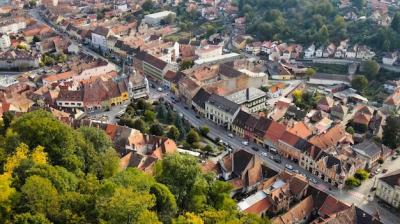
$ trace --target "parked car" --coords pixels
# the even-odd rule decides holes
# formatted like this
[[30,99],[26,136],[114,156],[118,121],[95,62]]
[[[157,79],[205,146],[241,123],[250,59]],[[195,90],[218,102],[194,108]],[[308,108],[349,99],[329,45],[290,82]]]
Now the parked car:
[[230,133],[227,135],[231,138],[233,138],[234,137],[232,133]]
[[242,144],[246,146],[249,144],[248,141],[242,141]]
[[198,115],[194,116],[198,119],[202,118]]
[[157,91],[162,92],[163,90],[163,88],[162,87],[158,87],[157,90]]
[[253,146],[252,148],[251,146],[252,150],[256,151],[260,151],[259,150],[257,147]]
[[389,169],[385,168],[382,170],[382,173],[386,173],[388,170]]
[[281,160],[278,158],[274,158],[274,161],[277,163],[281,163]]
[[289,164],[285,164],[285,167],[290,170],[294,169],[293,168],[293,166]]

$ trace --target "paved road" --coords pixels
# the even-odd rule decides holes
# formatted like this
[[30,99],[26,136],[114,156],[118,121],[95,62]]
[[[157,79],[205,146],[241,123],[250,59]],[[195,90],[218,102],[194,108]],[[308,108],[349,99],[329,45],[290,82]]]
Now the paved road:
[[[233,149],[241,148],[245,150],[259,155],[263,160],[265,165],[274,170],[279,171],[285,170],[285,165],[289,164],[293,166],[293,170],[298,170],[301,175],[317,180],[317,184],[309,183],[321,190],[327,192],[350,205],[354,203],[369,213],[372,214],[379,210],[383,223],[393,224],[400,223],[400,217],[391,212],[387,209],[382,207],[375,201],[369,201],[373,197],[368,198],[368,194],[372,195],[369,191],[371,188],[374,181],[373,179],[367,180],[361,187],[354,190],[348,191],[335,189],[321,180],[316,176],[301,168],[299,165],[285,159],[281,158],[282,163],[277,163],[269,158],[272,154],[259,146],[257,148],[262,149],[256,152],[250,147],[257,146],[251,143],[247,146],[244,146],[241,142],[245,140],[237,136],[230,138],[227,131],[223,128],[216,125],[206,118],[196,118],[196,114],[190,108],[186,109],[184,103],[173,103],[171,99],[172,95],[164,93],[161,94],[154,89],[151,89],[150,94],[153,99],[163,96],[162,97],[173,105],[176,111],[183,114],[184,118],[188,120],[193,126],[197,128],[201,126],[208,126],[210,130],[209,137],[214,139],[218,137],[223,141],[229,143]],[[384,166],[384,168],[388,167],[395,168],[400,166],[400,159],[393,161],[389,161]],[[262,155],[263,152],[267,153],[267,157]]]
[[30,16],[39,22],[47,25],[53,29],[58,35],[62,36],[71,42],[79,47],[82,53],[90,55],[94,57],[95,58],[100,58],[107,61],[112,64],[114,65],[118,72],[120,69],[120,67],[101,55],[91,49],[87,46],[83,45],[79,42],[70,37],[69,35],[65,33],[60,31],[56,25],[50,22],[45,18],[41,15],[40,11],[36,8],[29,10],[29,12]]

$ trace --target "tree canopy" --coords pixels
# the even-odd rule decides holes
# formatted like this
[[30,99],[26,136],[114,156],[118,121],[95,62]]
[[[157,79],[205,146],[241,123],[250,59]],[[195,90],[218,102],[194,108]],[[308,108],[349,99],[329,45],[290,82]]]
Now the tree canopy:
[[230,196],[231,188],[230,184],[218,180],[211,174],[206,174],[202,172],[196,159],[187,155],[172,154],[167,156],[156,164],[153,177],[137,169],[129,168],[123,171],[118,170],[119,160],[107,135],[99,129],[86,127],[72,129],[54,118],[50,113],[40,110],[30,112],[12,120],[0,145],[0,149],[5,149],[0,154],[3,167],[0,174],[0,223],[34,224],[89,223],[144,223],[187,223],[190,219],[200,223],[264,223],[268,220],[241,213],[237,210],[235,202]]

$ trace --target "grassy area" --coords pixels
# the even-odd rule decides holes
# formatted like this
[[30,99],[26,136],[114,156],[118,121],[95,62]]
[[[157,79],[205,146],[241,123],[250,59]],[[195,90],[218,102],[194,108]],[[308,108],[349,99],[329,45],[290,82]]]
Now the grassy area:
[[310,64],[317,72],[324,73],[336,74],[343,75],[348,75],[348,66],[344,65],[329,64],[313,63],[315,64]]

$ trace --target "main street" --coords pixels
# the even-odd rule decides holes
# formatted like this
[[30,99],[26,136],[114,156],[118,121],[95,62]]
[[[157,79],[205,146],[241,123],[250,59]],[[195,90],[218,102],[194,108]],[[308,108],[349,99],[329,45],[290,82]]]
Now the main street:
[[[205,118],[197,118],[195,112],[182,103],[174,103],[172,99],[173,95],[159,92],[155,89],[151,89],[150,94],[152,99],[156,99],[162,97],[173,105],[175,109],[178,113],[182,113],[185,119],[189,121],[193,127],[198,128],[202,126],[206,126],[210,128],[209,137],[214,140],[218,137],[224,142],[229,143],[233,149],[238,149],[240,148],[258,155],[262,158],[264,165],[278,172],[286,169],[284,165],[289,164],[293,166],[293,170],[298,170],[299,173],[307,177],[317,180],[317,184],[310,182],[313,186],[332,195],[350,205],[354,203],[359,207],[371,214],[375,213],[378,211],[383,222],[389,224],[396,224],[400,223],[400,217],[396,215],[388,209],[379,205],[371,196],[374,194],[370,190],[374,183],[375,179],[369,179],[364,182],[362,186],[353,190],[340,190],[333,187],[329,184],[324,182],[316,176],[303,169],[297,164],[283,158],[281,158],[281,163],[276,162],[270,158],[271,155],[275,156],[263,148],[251,143],[247,146],[242,144],[243,139],[238,136],[232,138],[228,136],[229,132],[222,127],[217,125]],[[400,167],[400,160],[393,161],[387,161],[382,168],[389,168],[390,173],[392,168]],[[251,147],[256,147],[260,149],[259,151],[254,151]],[[265,152],[269,156],[262,156]],[[384,174],[378,174],[378,178]]]

